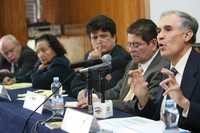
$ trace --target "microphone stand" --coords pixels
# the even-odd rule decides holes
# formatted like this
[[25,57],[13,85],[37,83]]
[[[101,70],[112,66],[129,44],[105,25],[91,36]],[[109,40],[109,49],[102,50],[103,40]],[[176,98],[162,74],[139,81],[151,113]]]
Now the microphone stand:
[[31,113],[26,120],[23,128],[22,133],[25,133],[26,129],[25,131],[27,124],[28,126],[28,123],[30,119],[41,106],[47,102],[50,98],[51,97],[58,91],[58,89],[56,90],[43,101],[35,110],[31,112]]
[[108,69],[101,69],[103,70],[100,69],[98,73],[100,81],[99,80],[100,88],[99,88],[101,95],[101,103],[104,103],[105,101],[105,90],[107,90],[109,81],[106,80],[105,77],[108,72],[109,74],[110,68],[106,68]]
[[[31,118],[39,108],[49,100],[59,89],[56,89],[56,90],[52,92],[52,94],[47,97],[35,110],[31,112],[31,113],[26,120],[23,128],[22,133],[25,133],[26,129],[26,125],[27,126],[29,121]],[[66,79],[62,82],[63,84],[72,78],[72,77],[76,74],[72,72]],[[54,117],[55,115],[54,113],[50,118]],[[45,122],[50,120],[49,117]]]
[[92,72],[90,69],[88,72],[88,88],[87,86],[88,90],[88,113],[92,114],[93,113],[92,100],[92,84],[93,84],[92,80],[93,82],[92,77]]

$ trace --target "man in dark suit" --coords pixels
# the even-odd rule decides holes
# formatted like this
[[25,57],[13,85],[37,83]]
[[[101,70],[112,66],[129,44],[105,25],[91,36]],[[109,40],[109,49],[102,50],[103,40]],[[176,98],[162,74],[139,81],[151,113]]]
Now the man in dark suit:
[[12,74],[10,74],[9,70],[11,66],[11,65],[0,53],[0,82],[3,82],[1,81],[5,78],[4,77],[9,75],[12,76]]
[[[120,79],[122,78],[125,71],[126,65],[130,62],[131,58],[128,52],[119,45],[117,44],[116,33],[116,25],[114,21],[110,18],[106,16],[102,15],[98,15],[93,18],[87,23],[86,27],[86,31],[89,38],[92,46],[92,50],[87,53],[85,57],[85,60],[97,59],[101,59],[102,55],[109,54],[112,58],[113,62],[117,61],[119,64],[114,63],[112,64],[112,68],[110,72],[109,73],[105,75],[105,79],[107,79],[102,82],[107,90],[115,86]],[[76,97],[79,92],[81,89],[85,89],[87,85],[87,82],[84,83],[85,78],[83,81],[80,76],[76,76],[74,80],[72,82],[72,94]],[[91,85],[96,91],[100,91],[99,85],[98,81],[94,81],[92,85]],[[98,79],[98,73],[97,71],[93,71],[91,76],[94,80]],[[81,82],[83,83],[82,86],[79,86]]]
[[[119,109],[133,114],[137,114],[138,110],[137,109],[140,103],[144,103],[141,97],[144,96],[150,99],[146,104],[150,109],[153,103],[158,102],[161,92],[159,88],[159,84],[162,76],[160,72],[161,68],[168,62],[161,57],[159,52],[156,38],[157,36],[156,26],[151,20],[147,19],[140,19],[130,25],[127,31],[128,33],[128,50],[132,57],[132,60],[127,67],[126,71],[123,78],[118,82],[116,86],[109,90],[105,91],[105,99],[112,99],[114,107]],[[84,101],[84,98],[80,94],[79,101],[80,105],[88,101]],[[154,109],[150,110],[146,113],[150,116],[154,113]],[[137,86],[133,86],[130,82],[138,83]],[[144,90],[142,92],[137,90]],[[139,76],[135,76],[136,73]]]
[[[195,18],[186,13],[179,11],[169,11],[164,13],[163,13],[160,19],[158,31],[159,31],[157,39],[158,39],[159,47],[161,55],[167,57],[170,61],[170,67],[176,69],[176,74],[169,70],[164,67],[161,71],[167,78],[160,83],[160,84],[164,91],[163,95],[167,95],[175,101],[178,106],[180,116],[179,123],[179,127],[188,129],[193,132],[200,132],[200,121],[199,123],[200,115],[200,64],[199,59],[200,61],[200,54],[195,51],[192,47],[192,45],[196,40],[196,35],[198,28],[198,23]],[[155,119],[159,118],[159,111],[156,112],[153,118]],[[160,111],[162,101],[161,99],[160,102],[157,106]]]
[[0,40],[0,52],[2,56],[1,55],[0,63],[1,75],[5,75],[1,77],[4,84],[11,84],[17,82],[26,82],[31,81],[30,78],[31,77],[26,75],[34,68],[34,64],[35,64],[37,60],[37,56],[35,52],[31,49],[27,47],[22,47],[18,40],[12,35],[4,35]]

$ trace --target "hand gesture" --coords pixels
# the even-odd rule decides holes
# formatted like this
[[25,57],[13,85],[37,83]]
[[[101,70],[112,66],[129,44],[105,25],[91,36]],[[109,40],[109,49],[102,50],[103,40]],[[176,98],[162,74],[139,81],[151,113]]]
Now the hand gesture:
[[130,90],[131,88],[133,92],[137,97],[139,101],[139,104],[143,107],[145,106],[148,101],[150,95],[149,94],[148,88],[147,85],[148,87],[148,82],[146,82],[143,76],[143,69],[139,68],[139,69],[129,71],[129,76],[131,77],[131,81],[129,78]]
[[102,49],[100,45],[96,46],[95,45],[93,52],[92,50],[89,54],[89,57],[87,58],[92,59],[100,59],[102,55]]
[[160,81],[160,85],[165,91],[163,95],[169,95],[177,104],[183,108],[185,108],[187,105],[188,107],[189,101],[183,94],[179,85],[176,80],[175,76],[174,76],[173,72],[172,72],[169,70],[165,68],[162,68],[161,73],[163,73],[163,74],[168,76],[169,77],[161,82]]

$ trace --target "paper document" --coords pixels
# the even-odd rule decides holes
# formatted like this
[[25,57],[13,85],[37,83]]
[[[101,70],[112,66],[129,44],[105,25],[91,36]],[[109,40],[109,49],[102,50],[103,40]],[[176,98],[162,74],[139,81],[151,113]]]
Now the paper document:
[[51,129],[60,128],[61,128],[62,122],[63,121],[52,121],[45,123],[45,126]]
[[52,93],[52,91],[50,90],[46,90],[38,89],[40,90],[35,90],[34,92],[44,96],[48,96],[47,97],[51,95]]
[[32,87],[32,83],[15,83],[11,85],[5,85],[5,88],[8,89],[19,89],[28,88]]
[[[51,90],[35,90],[34,93],[40,94],[40,95],[48,97],[49,96],[53,93],[52,92]],[[22,94],[18,94],[17,97],[18,100],[25,100],[25,98],[27,94],[28,93],[24,93]]]
[[165,130],[165,126],[163,122],[161,121],[156,121],[148,119],[141,117],[128,117],[126,118],[116,118],[104,120],[99,120],[98,123],[100,127],[100,129],[103,129],[111,131],[114,133],[123,133],[121,132],[128,133],[161,133]]

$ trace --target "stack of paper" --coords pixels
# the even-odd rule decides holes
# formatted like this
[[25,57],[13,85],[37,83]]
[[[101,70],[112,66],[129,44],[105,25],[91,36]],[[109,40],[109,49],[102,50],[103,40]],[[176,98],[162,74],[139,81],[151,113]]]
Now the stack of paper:
[[125,118],[115,118],[111,119],[103,120],[98,121],[98,123],[100,127],[101,131],[103,129],[111,131],[114,133],[123,133],[121,132],[128,133],[162,133],[165,129],[165,124],[161,121],[156,121],[140,117],[129,117]]

